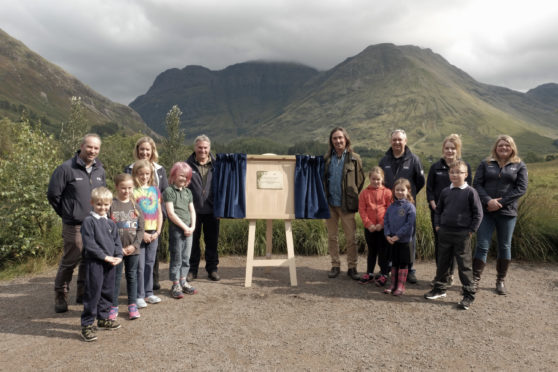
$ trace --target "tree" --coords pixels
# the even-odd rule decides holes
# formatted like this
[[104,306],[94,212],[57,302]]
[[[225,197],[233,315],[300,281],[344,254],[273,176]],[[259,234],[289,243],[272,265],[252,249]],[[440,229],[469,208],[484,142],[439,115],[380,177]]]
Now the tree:
[[187,148],[184,143],[185,133],[180,127],[180,118],[182,113],[178,106],[174,105],[169,111],[166,116],[165,125],[166,125],[167,137],[163,142],[164,146],[163,163],[168,169],[177,161],[184,161],[186,158],[186,150]]
[[81,97],[75,97],[74,95],[71,99],[71,110],[69,119],[67,123],[62,123],[61,128],[60,137],[61,151],[63,155],[63,158],[68,158],[72,156],[80,144],[79,142],[86,133],[87,127],[87,123],[84,109],[82,105]]

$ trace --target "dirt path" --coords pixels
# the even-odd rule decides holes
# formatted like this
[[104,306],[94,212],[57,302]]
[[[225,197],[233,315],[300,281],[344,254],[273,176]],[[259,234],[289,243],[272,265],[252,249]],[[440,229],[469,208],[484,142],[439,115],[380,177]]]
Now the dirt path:
[[[461,298],[458,286],[454,286],[443,300],[428,302],[422,298],[435,271],[433,262],[418,262],[417,267],[418,285],[409,285],[406,295],[400,298],[382,294],[374,285],[358,285],[343,273],[338,279],[328,279],[326,273],[329,268],[329,257],[296,257],[299,287],[290,287],[287,268],[255,268],[253,288],[244,288],[244,257],[226,257],[221,260],[220,271],[223,280],[217,283],[201,278],[193,282],[201,293],[181,300],[171,299],[168,295],[169,281],[163,281],[162,303],[142,310],[140,319],[131,322],[126,319],[125,305],[120,305],[122,329],[100,332],[98,342],[86,343],[79,338],[80,306],[72,305],[66,314],[55,314],[53,310],[53,286],[54,270],[37,276],[0,283],[0,371],[39,370],[132,370],[330,370],[529,370],[558,371],[558,265],[512,264],[508,282],[509,296],[497,296],[492,289],[495,278],[494,262],[488,265],[476,301],[469,311],[458,310],[454,304]],[[365,258],[360,257],[359,271],[365,270]],[[121,294],[121,303],[125,303],[125,296]],[[162,275],[167,276],[166,265]]]

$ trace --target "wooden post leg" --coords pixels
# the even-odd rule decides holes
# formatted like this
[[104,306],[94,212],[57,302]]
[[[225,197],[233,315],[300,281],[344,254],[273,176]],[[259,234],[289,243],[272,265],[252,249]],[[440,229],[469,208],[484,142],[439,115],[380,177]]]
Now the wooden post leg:
[[251,287],[252,281],[253,270],[254,256],[255,236],[256,228],[256,220],[250,220],[249,223],[248,241],[247,258],[246,266],[245,283],[245,287]]
[[272,244],[273,224],[273,220],[268,219],[267,221],[266,219],[266,258],[270,259],[272,255]]
[[294,247],[291,220],[285,220],[285,228],[287,248],[287,258],[289,267],[291,286],[297,286],[296,268],[294,251]]

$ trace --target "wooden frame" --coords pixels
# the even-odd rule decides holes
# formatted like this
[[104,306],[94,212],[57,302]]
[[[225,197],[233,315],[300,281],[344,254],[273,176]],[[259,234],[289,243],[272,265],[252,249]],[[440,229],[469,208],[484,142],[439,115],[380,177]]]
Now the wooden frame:
[[[272,267],[289,266],[290,282],[293,287],[297,285],[296,269],[291,220],[295,218],[294,209],[294,174],[296,163],[296,156],[262,155],[247,155],[246,182],[246,218],[249,222],[248,244],[245,283],[245,287],[250,287],[252,283],[253,267]],[[285,229],[287,248],[287,259],[271,259],[272,247],[272,219],[280,219],[285,220]],[[255,259],[254,254],[256,223],[258,219],[266,219],[266,259]]]

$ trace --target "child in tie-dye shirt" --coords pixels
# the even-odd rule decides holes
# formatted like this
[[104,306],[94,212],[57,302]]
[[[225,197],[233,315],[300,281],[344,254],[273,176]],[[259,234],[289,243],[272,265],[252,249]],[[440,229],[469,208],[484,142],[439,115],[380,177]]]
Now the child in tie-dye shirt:
[[153,267],[157,251],[157,240],[161,232],[163,222],[162,205],[162,198],[159,190],[154,184],[153,168],[149,162],[145,160],[139,160],[134,163],[132,175],[134,180],[135,189],[133,193],[135,201],[143,212],[145,228],[142,244],[140,246],[140,258],[138,268],[138,295],[137,304],[138,308],[146,307],[147,303],[154,304],[161,302],[161,299],[153,294]]

